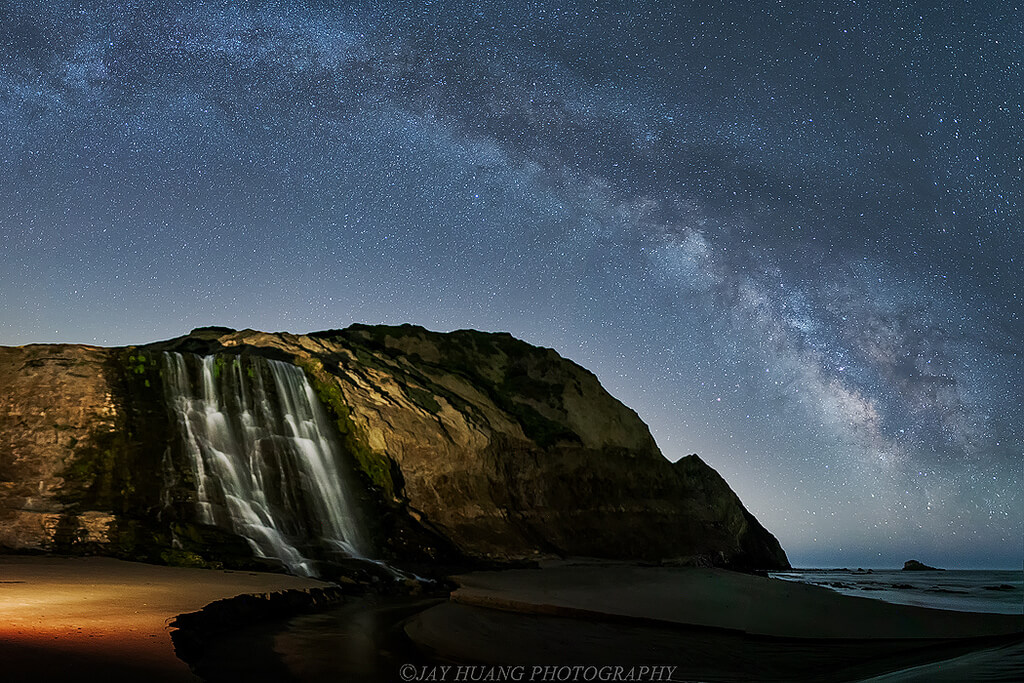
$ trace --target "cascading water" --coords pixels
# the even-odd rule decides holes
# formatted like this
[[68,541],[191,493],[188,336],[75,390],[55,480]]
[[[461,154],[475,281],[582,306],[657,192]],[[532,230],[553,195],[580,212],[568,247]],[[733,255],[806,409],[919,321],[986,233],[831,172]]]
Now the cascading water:
[[258,357],[217,356],[165,353],[167,401],[175,415],[195,483],[199,521],[224,528],[247,539],[256,556],[278,560],[294,574],[316,576],[315,560],[310,558],[336,555],[366,559],[365,547],[340,465],[339,452],[328,416],[302,370],[294,365]]

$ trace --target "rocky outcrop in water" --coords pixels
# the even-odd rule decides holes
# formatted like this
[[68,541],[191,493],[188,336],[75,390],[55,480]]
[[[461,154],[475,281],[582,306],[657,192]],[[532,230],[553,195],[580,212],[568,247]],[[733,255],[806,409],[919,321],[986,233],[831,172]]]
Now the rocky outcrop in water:
[[[180,564],[263,562],[243,531],[205,517],[187,432],[168,392],[175,380],[167,354],[177,354],[193,367],[208,365],[211,373],[235,373],[243,383],[271,360],[300,367],[331,424],[340,475],[354,483],[353,503],[374,555],[399,562],[459,563],[468,559],[510,561],[555,555],[661,560],[745,568],[775,568],[789,566],[779,544],[742,505],[723,479],[695,455],[668,463],[637,415],[605,392],[594,375],[551,350],[533,347],[507,335],[462,331],[439,335],[414,326],[386,327],[357,326],[302,336],[209,328],[166,342],[116,349],[54,344],[0,349],[0,545],[8,548],[98,552]],[[222,412],[237,435],[248,417],[230,417],[234,398],[204,408],[199,379],[191,378],[191,410]],[[291,458],[259,476],[306,477]],[[265,429],[256,441],[271,449],[280,438]],[[206,504],[229,507],[231,496],[215,495]],[[270,388],[268,402],[281,403],[280,389]],[[217,458],[223,449],[212,448],[205,457]]]
[[929,566],[916,560],[909,560],[905,562],[902,571],[942,571],[941,569]]

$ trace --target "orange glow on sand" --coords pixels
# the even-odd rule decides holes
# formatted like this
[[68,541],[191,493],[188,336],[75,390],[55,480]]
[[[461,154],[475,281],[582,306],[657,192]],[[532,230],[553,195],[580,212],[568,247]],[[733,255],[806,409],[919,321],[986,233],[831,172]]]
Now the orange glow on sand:
[[75,676],[78,681],[87,670],[102,679],[107,671],[144,673],[150,681],[196,681],[186,665],[174,655],[169,624],[178,614],[195,611],[216,600],[245,593],[257,593],[325,585],[320,582],[285,575],[166,567],[101,558],[0,557],[0,659],[14,676],[4,681],[20,680],[16,672],[22,671],[27,679],[48,680],[50,676]]

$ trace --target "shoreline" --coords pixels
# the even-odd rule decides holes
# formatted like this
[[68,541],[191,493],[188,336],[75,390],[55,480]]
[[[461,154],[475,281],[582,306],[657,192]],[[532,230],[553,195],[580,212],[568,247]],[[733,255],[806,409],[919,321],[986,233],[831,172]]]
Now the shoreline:
[[511,570],[500,572],[476,572],[453,577],[460,587],[450,595],[454,603],[529,614],[623,620],[735,631],[758,636],[811,639],[956,639],[1024,633],[1024,615],[953,611],[890,603],[866,597],[843,595],[828,588],[719,569],[656,567],[621,565],[569,565],[536,570]]
[[[934,676],[936,661],[984,662],[987,650],[998,654],[992,670],[1008,667],[1005,651],[1018,658],[1024,639],[1024,619],[1017,616],[955,612],[903,606],[837,594],[829,589],[721,570],[686,568],[567,564],[548,568],[476,572],[455,577],[460,587],[449,598],[393,623],[425,661],[495,664],[638,663],[679,665],[684,679],[725,681],[756,680],[795,681],[859,680],[877,675],[894,681],[917,668]],[[0,556],[0,656],[7,681],[135,679],[171,683],[202,680],[192,671],[222,672],[263,665],[265,680],[305,680],[300,672],[317,670],[318,654],[308,649],[276,650],[274,644],[291,617],[341,606],[361,594],[360,589],[274,573],[165,567],[98,557]],[[349,610],[359,615],[358,601]]]
[[[481,572],[455,577],[460,586],[448,602],[418,614],[406,623],[405,633],[424,650],[441,660],[510,665],[569,665],[676,666],[681,680],[724,681],[856,681],[882,675],[893,681],[916,667],[934,676],[935,662],[959,658],[969,666],[975,661],[998,674],[990,680],[1013,681],[1003,673],[1024,642],[1024,616],[959,612],[891,604],[863,597],[844,596],[825,588],[721,570],[623,566],[567,566],[533,571]],[[992,650],[995,659],[975,653]]]

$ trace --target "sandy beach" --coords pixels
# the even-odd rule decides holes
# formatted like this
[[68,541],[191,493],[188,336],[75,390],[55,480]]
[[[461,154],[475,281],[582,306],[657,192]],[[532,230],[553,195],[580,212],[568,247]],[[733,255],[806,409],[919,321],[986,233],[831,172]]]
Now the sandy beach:
[[870,599],[846,596],[824,588],[717,569],[680,568],[598,564],[496,572],[480,572],[454,577],[460,586],[450,597],[456,603],[528,613],[585,618],[607,617],[736,631],[754,635],[784,638],[847,639],[951,639],[1006,635],[1024,631],[1024,616],[956,612],[892,604]]
[[[727,681],[855,681],[961,656],[987,648],[1014,647],[1024,636],[1024,617],[932,610],[840,595],[826,589],[720,570],[621,566],[570,566],[547,569],[473,573],[455,578],[460,584],[450,601],[419,614],[406,624],[406,633],[425,650],[441,659],[468,662],[532,665],[675,665],[674,680]],[[983,663],[996,672],[1007,667],[1004,658]]]
[[[954,612],[896,605],[840,595],[822,588],[720,570],[604,565],[472,573],[456,577],[460,587],[444,602],[409,617],[403,630],[430,662],[547,665],[645,664],[677,667],[673,680],[730,681],[855,681],[880,676],[879,681],[928,680],[941,674],[971,675],[981,667],[997,674],[992,680],[1011,680],[1020,661],[1024,617]],[[5,682],[64,680],[86,681],[135,680],[178,682],[199,680],[173,652],[169,623],[179,614],[195,611],[216,600],[242,594],[323,587],[321,582],[278,574],[174,568],[100,558],[0,557],[0,648]],[[277,670],[298,680],[336,681],[338,643],[317,638],[315,647],[283,647],[283,657],[272,636],[258,641],[241,634],[214,669],[231,681],[245,664],[268,680],[276,680]],[[348,652],[366,624],[387,630],[387,602],[350,605]],[[395,680],[399,665],[412,659],[411,651],[399,657],[381,680]],[[371,644],[363,659],[376,657],[378,645]],[[277,644],[288,644],[288,635],[281,635]],[[951,665],[933,663],[958,657]]]
[[79,558],[0,556],[0,659],[3,663],[3,681],[11,683],[68,680],[138,680],[170,682],[199,681],[174,653],[167,624],[179,614],[198,610],[213,601],[246,593],[259,593],[324,586],[322,582],[279,574],[166,567],[102,558]]

